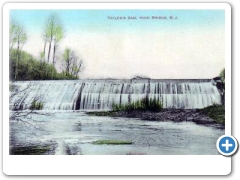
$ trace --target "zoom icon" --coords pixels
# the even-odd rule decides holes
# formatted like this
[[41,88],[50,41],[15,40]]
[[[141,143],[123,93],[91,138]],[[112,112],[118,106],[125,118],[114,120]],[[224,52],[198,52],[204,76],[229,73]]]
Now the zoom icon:
[[232,136],[222,135],[224,136],[219,137],[219,139],[217,141],[216,146],[219,152],[220,153],[225,156],[229,156],[233,155],[236,151],[238,147],[238,143],[236,139]]

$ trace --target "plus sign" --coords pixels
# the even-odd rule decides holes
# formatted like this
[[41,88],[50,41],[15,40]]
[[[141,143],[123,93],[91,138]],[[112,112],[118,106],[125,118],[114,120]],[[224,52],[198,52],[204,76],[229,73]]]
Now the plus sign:
[[226,151],[228,151],[230,146],[231,148],[233,145],[234,144],[229,144],[229,140],[226,140],[226,143],[221,145],[226,148]]

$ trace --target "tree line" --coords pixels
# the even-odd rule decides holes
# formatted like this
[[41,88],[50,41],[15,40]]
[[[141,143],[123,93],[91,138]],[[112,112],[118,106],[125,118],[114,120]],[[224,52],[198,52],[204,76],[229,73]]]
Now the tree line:
[[[47,80],[54,79],[52,80],[63,79],[78,79],[80,73],[83,69],[83,61],[79,58],[74,50],[69,48],[65,48],[64,52],[60,53],[60,57],[55,56],[58,50],[60,42],[65,36],[64,29],[61,24],[60,20],[56,14],[51,14],[48,18],[43,29],[42,37],[43,41],[43,49],[40,53],[39,58],[35,58],[30,54],[22,50],[24,45],[28,39],[28,35],[23,26],[19,23],[13,20],[10,21],[9,34],[9,50],[10,72],[10,80],[14,81],[17,80]],[[57,64],[62,68],[61,72],[57,72]]]

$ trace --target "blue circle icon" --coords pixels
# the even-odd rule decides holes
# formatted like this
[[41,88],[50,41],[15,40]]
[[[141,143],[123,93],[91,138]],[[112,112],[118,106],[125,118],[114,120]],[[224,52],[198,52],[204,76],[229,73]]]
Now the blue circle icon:
[[238,147],[238,143],[236,139],[232,136],[228,136],[224,135],[220,137],[219,138],[216,144],[218,150],[222,155],[229,156],[235,153]]

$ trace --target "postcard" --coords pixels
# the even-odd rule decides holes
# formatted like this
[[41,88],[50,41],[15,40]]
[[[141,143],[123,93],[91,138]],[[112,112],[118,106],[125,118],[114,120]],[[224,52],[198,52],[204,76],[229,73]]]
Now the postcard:
[[3,126],[4,144],[3,165],[4,173],[8,175],[228,175],[231,171],[231,156],[237,149],[237,140],[231,137],[231,6],[225,3],[82,3],[8,3],[3,6],[3,22],[4,92],[4,121]]

